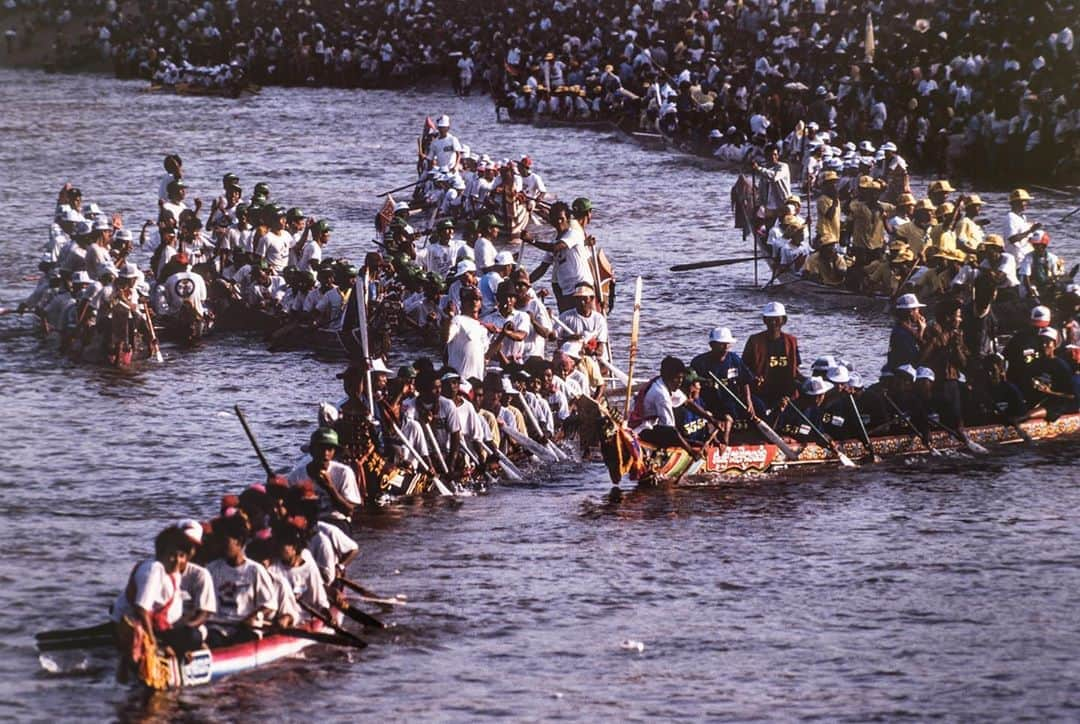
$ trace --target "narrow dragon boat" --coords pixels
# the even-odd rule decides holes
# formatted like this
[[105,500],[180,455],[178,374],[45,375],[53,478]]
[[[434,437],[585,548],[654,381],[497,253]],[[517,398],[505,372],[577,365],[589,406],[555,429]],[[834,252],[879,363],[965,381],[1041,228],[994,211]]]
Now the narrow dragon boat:
[[[680,448],[657,448],[639,442],[641,460],[635,470],[615,448],[626,450],[625,433],[622,442],[616,442],[614,426],[609,425],[604,437],[605,457],[613,478],[621,457],[624,462],[619,472],[630,472],[630,478],[642,484],[657,485],[694,480],[700,482],[702,478],[719,479],[780,472],[807,467],[834,465],[838,463],[838,456],[828,448],[813,443],[805,444],[794,461],[787,459],[777,446],[769,443],[751,444],[734,444],[727,447],[707,445],[699,458]],[[883,458],[890,458],[929,454],[936,450],[961,450],[967,445],[944,431],[933,431],[930,436],[930,448],[916,435],[893,435],[870,438],[874,453]],[[1072,437],[1080,434],[1080,412],[1061,416],[1052,422],[1044,419],[1030,420],[1019,425],[1032,441],[1040,441]],[[991,424],[966,429],[969,439],[979,445],[1006,445],[1026,442],[1013,425]],[[870,460],[871,452],[858,439],[838,441],[839,450],[851,458]]]
[[[215,649],[200,649],[192,653],[189,660],[180,661],[174,656],[159,657],[158,661],[163,673],[164,688],[173,689],[209,684],[227,676],[260,668],[284,658],[295,656],[305,649],[318,643],[316,639],[283,634],[273,634],[256,640]],[[316,621],[309,629],[312,634],[332,635],[333,631],[320,622]]]

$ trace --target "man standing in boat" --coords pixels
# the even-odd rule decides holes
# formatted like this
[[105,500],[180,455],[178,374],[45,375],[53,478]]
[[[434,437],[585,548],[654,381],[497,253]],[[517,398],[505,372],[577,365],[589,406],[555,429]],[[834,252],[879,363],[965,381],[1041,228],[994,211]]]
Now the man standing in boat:
[[782,212],[786,201],[790,194],[791,177],[788,165],[780,160],[779,148],[774,144],[769,144],[765,149],[766,166],[761,165],[755,160],[752,164],[753,169],[760,179],[758,202],[764,209],[766,227],[771,226]]
[[[757,415],[756,409],[763,404],[758,400],[756,405],[751,390],[756,378],[737,353],[730,351],[736,340],[728,327],[718,327],[711,330],[709,337],[709,350],[698,355],[691,360],[690,367],[701,378],[703,398],[706,409],[718,417],[723,433],[723,445],[728,445],[733,422],[737,419],[748,419]],[[726,387],[730,392],[743,401],[746,410],[741,409],[728,394],[717,388],[715,380]]]
[[786,309],[782,303],[770,302],[763,308],[762,315],[766,329],[749,337],[743,350],[743,361],[754,376],[754,390],[771,410],[783,397],[792,395],[801,376],[799,372],[800,359],[797,338],[782,331],[787,320]]

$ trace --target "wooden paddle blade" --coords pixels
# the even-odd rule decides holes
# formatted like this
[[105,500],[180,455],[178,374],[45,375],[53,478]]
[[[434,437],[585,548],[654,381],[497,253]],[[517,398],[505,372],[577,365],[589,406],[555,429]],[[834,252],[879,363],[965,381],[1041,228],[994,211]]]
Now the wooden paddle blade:
[[338,608],[344,614],[355,621],[367,627],[381,629],[385,629],[386,625],[382,622],[374,617],[347,604]]
[[39,632],[35,634],[35,639],[40,641],[45,640],[70,639],[84,637],[92,637],[102,635],[111,635],[113,628],[113,624],[107,621],[93,626],[79,628],[63,629]]
[[837,455],[842,465],[846,467],[852,468],[859,467],[851,458],[841,451],[837,450]]
[[338,635],[309,631],[305,629],[293,628],[279,630],[279,633],[297,638],[305,639],[331,645],[350,647],[360,649],[366,648],[368,644],[362,640],[358,639],[349,639]]
[[68,639],[49,639],[37,641],[36,646],[40,652],[71,650],[83,650],[107,647],[114,644],[114,639],[112,635],[100,635],[94,636],[86,636]]
[[677,272],[724,266],[756,260],[754,257],[741,257],[739,258],[720,259],[674,265],[670,267],[670,271]]
[[758,429],[764,437],[779,448],[786,458],[793,461],[799,457],[799,454],[795,451],[764,421],[759,419],[756,423]]
[[965,437],[966,447],[973,453],[980,455],[989,455],[989,450],[980,444],[975,442],[969,438]]

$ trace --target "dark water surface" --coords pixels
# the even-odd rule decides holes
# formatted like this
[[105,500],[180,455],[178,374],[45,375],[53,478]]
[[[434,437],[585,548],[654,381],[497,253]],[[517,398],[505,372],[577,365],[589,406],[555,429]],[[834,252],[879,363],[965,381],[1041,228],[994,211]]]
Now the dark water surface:
[[[954,719],[1080,719],[1080,552],[1080,500],[1074,442],[996,451],[983,461],[963,455],[677,491],[632,491],[619,505],[608,504],[606,474],[599,466],[568,465],[455,507],[434,503],[388,513],[365,526],[355,576],[386,594],[406,593],[412,604],[389,617],[397,626],[359,654],[316,648],[302,658],[205,688],[146,699],[114,684],[108,659],[63,656],[60,674],[43,670],[31,641],[38,629],[96,623],[159,527],[179,517],[212,515],[221,496],[261,477],[231,407],[241,403],[274,465],[293,463],[321,400],[338,398],[337,369],[303,353],[269,355],[257,338],[221,338],[192,353],[166,349],[167,364],[128,376],[66,363],[28,332],[27,319],[0,317],[0,440],[6,453],[0,486],[0,717],[27,720],[142,718],[337,720],[347,718],[470,721],[494,716],[518,719]],[[226,170],[239,174],[245,190],[266,179],[275,198],[335,223],[332,249],[358,259],[369,245],[376,193],[409,181],[415,139],[424,115],[449,112],[463,141],[494,156],[532,155],[550,188],[566,198],[588,194],[597,206],[596,231],[623,277],[645,276],[642,367],[650,372],[663,354],[698,352],[711,325],[728,324],[741,340],[757,329],[764,295],[754,290],[751,264],[688,275],[667,272],[671,263],[748,253],[730,222],[728,192],[733,177],[681,155],[645,152],[611,134],[497,125],[487,101],[460,101],[443,92],[390,93],[267,89],[257,98],[234,101],[147,95],[138,83],[0,70],[0,304],[12,307],[28,290],[58,188],[68,179],[107,210],[121,209],[132,228],[153,215],[162,154],[181,152],[193,196],[212,199]],[[807,357],[839,351],[872,378],[886,351],[887,322],[879,305],[779,289]],[[1079,201],[1037,193],[1032,214],[1049,225],[1058,254],[1080,257],[1077,227],[1055,223]],[[630,284],[612,321],[618,359],[624,363]],[[1004,197],[989,192],[987,214],[1003,220]]]

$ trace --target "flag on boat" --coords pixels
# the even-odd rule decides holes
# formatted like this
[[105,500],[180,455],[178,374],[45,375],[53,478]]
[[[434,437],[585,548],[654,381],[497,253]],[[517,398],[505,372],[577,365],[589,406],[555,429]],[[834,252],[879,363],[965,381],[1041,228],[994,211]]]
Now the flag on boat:
[[395,202],[391,194],[387,194],[386,198],[382,206],[375,219],[375,228],[380,235],[385,234],[386,231],[393,219]]

